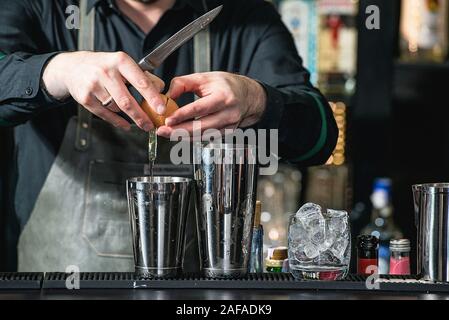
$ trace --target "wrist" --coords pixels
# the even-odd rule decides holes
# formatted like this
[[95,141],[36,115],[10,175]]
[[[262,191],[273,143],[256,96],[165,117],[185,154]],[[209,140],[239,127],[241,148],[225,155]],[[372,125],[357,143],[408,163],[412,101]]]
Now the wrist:
[[64,60],[65,53],[62,53],[55,56],[47,62],[42,75],[41,82],[41,89],[50,97],[59,101],[62,101],[68,98],[70,94],[68,90],[63,76],[66,71],[63,60]]
[[265,90],[263,86],[258,82],[252,79],[247,78],[250,83],[249,88],[248,100],[249,106],[249,115],[256,118],[258,120],[261,118],[265,111],[267,103],[267,95]]

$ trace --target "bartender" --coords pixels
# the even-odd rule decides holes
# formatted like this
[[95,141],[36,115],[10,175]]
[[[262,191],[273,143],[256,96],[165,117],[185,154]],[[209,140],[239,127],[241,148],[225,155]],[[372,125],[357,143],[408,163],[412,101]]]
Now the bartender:
[[[157,132],[167,139],[175,128],[191,128],[191,119],[200,118],[202,130],[232,128],[279,129],[279,156],[287,161],[303,166],[322,164],[327,160],[335,146],[338,133],[331,109],[323,96],[309,83],[309,74],[303,66],[292,39],[273,6],[263,0],[207,0],[0,0],[0,125],[14,127],[15,153],[13,211],[8,217],[10,231],[18,230],[9,239],[9,248],[17,248],[18,271],[65,271],[70,266],[77,266],[82,271],[131,271],[133,267],[131,240],[122,189],[123,181],[137,171],[135,163],[145,163],[145,146],[140,144],[154,125],[138,104],[144,99],[160,114],[165,113],[165,105],[159,94],[164,90],[182,106]],[[210,26],[206,46],[195,46],[192,40],[173,54],[152,75],[142,72],[136,62],[191,21],[220,4],[224,5],[222,12]],[[80,17],[94,16],[90,32],[92,48],[79,41],[80,28],[71,28],[67,22],[74,6],[81,8]],[[205,69],[203,60],[196,58],[205,48],[210,48],[211,64]],[[106,103],[111,95],[114,101],[111,105]]]

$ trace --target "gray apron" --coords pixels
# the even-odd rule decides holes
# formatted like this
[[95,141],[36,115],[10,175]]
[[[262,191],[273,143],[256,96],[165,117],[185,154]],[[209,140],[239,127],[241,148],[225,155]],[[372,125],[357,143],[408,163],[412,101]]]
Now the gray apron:
[[[21,234],[18,246],[19,272],[65,272],[69,266],[77,266],[81,272],[127,272],[134,271],[131,231],[128,216],[125,183],[127,178],[145,175],[145,168],[148,161],[148,136],[134,125],[129,133],[120,130],[101,120],[94,118],[84,107],[78,106],[78,115],[69,121],[61,147],[37,200],[29,220]],[[80,0],[81,21],[79,34],[78,49],[94,51],[94,34],[95,8],[86,15],[86,0]],[[194,38],[195,72],[207,72],[210,68],[210,50],[209,31],[205,30]],[[170,142],[162,139],[159,145],[159,167],[155,167],[155,173],[179,176],[191,175],[189,169],[160,164],[169,164]],[[195,233],[193,205],[191,205],[188,225],[186,250],[191,252],[186,254],[188,269],[193,270],[198,263],[197,242]]]

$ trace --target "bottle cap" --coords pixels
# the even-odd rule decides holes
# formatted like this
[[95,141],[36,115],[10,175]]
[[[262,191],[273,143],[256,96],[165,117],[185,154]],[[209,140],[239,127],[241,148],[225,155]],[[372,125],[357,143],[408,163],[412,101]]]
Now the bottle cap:
[[390,249],[391,251],[402,252],[409,252],[411,249],[410,240],[406,239],[396,239],[390,241]]
[[260,201],[256,201],[255,212],[254,225],[255,227],[259,227],[261,223],[261,203]]
[[372,235],[361,235],[357,237],[357,246],[358,248],[367,250],[372,249],[377,249],[379,241],[379,239],[378,238]]
[[278,247],[274,249],[271,257],[269,258],[272,260],[278,260],[283,261],[288,258],[288,248],[286,247]]
[[392,180],[389,178],[378,178],[374,180],[373,187],[374,190],[378,190],[379,189],[384,190],[388,193],[392,192],[391,191],[392,184]]

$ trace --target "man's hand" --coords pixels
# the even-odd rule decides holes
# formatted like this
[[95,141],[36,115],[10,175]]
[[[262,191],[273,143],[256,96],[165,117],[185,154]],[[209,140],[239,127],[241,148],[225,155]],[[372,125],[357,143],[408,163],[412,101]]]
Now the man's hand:
[[166,126],[160,127],[157,134],[169,138],[174,129],[186,129],[191,135],[193,131],[193,120],[200,118],[202,131],[209,129],[216,129],[222,131],[226,129],[235,129],[238,127],[248,127],[258,122],[265,111],[266,105],[266,93],[263,87],[256,81],[246,77],[223,72],[213,72],[209,73],[194,74],[173,79],[167,95],[173,99],[176,99],[183,94],[189,92],[195,93],[200,99],[178,110],[166,120]]
[[[153,128],[152,122],[130,93],[125,83],[129,83],[134,86],[156,111],[162,115],[165,111],[165,105],[159,94],[165,88],[162,80],[148,73],[143,72],[133,59],[123,52],[113,53],[100,53],[84,52],[63,53],[56,56],[48,63],[43,75],[43,81],[48,93],[57,99],[61,99],[71,96],[79,103],[94,114],[117,127],[129,130],[130,124],[116,113],[122,111],[128,115],[141,129],[148,131]],[[115,102],[107,107],[102,106],[111,95]]]

